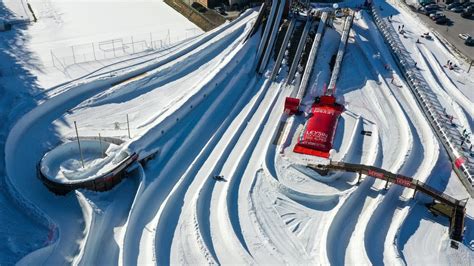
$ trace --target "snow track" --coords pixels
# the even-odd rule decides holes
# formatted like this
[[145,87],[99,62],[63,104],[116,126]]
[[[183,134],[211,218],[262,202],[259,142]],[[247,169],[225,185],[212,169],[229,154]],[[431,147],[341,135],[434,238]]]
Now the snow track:
[[[249,10],[234,21],[176,47],[168,54],[153,59],[148,57],[128,68],[117,67],[112,78],[105,69],[47,93],[59,93],[29,113],[13,128],[6,144],[8,180],[23,198],[33,203],[59,228],[56,242],[26,257],[21,263],[100,265],[112,262],[119,265],[204,264],[375,264],[403,265],[414,261],[410,249],[418,242],[421,234],[432,229],[438,233],[446,228],[440,225],[426,225],[422,218],[429,215],[412,197],[412,191],[395,185],[386,186],[383,180],[365,177],[358,183],[356,174],[342,173],[320,174],[303,165],[303,161],[320,162],[315,159],[298,157],[290,152],[303,126],[304,117],[282,114],[285,98],[295,90],[294,85],[287,85],[286,69],[274,80],[269,75],[274,64],[262,68],[264,75],[254,73],[259,55],[265,62],[271,52],[259,45],[259,33],[244,42],[257,15]],[[446,155],[439,144],[371,19],[363,11],[356,16],[349,36],[337,86],[337,99],[347,107],[339,122],[331,160],[372,165],[403,174],[424,182],[443,183],[447,180],[437,180],[437,171],[449,177],[449,169],[443,168]],[[127,139],[125,146],[150,160],[137,164],[130,178],[111,191],[102,194],[81,190],[62,198],[51,195],[35,178],[31,189],[34,166],[44,152],[72,134],[71,123],[84,120],[80,132],[93,136],[98,131]],[[454,114],[465,128],[472,125],[473,105],[439,65],[439,58],[422,44],[409,46],[426,78],[447,111]],[[337,38],[341,25],[335,23],[335,28],[327,28],[315,61],[307,77],[310,87],[302,105],[308,107],[318,91],[330,78],[329,62],[337,50]],[[104,120],[119,121],[125,114],[130,115],[132,137],[128,140],[121,131]],[[278,27],[269,23],[263,36],[274,38]],[[279,19],[283,9],[277,9],[275,0],[270,20]],[[218,175],[224,176],[223,182],[213,179]],[[15,150],[32,150],[27,155]],[[440,236],[432,233],[430,240]],[[306,21],[308,31],[312,21]],[[30,131],[39,132],[32,137]],[[418,221],[420,229],[413,226]],[[428,251],[426,242],[422,249]]]
[[[338,253],[329,256],[330,263],[339,264],[344,263],[344,253],[348,261],[365,264],[370,262],[367,255],[361,256],[361,252],[360,247],[363,246],[364,238],[363,232],[374,210],[382,198],[381,194],[371,197],[368,195],[382,189],[384,185],[382,181],[366,180],[355,193],[348,198],[339,212],[342,216],[338,216],[334,219],[341,222],[333,222],[335,227],[330,227],[329,236],[333,235],[335,239],[329,242],[328,250],[338,250]],[[379,88],[382,93],[380,94],[373,88],[375,98],[381,106],[385,100],[390,109],[384,108],[380,110],[383,111],[375,116],[384,115],[376,118],[375,122],[379,127],[382,147],[386,147],[388,143],[398,139],[399,144],[397,149],[393,151],[384,150],[381,165],[396,172],[401,168],[405,160],[405,156],[409,155],[410,151],[411,137],[407,120],[405,116],[401,115],[403,112],[388,88],[387,82],[383,79]],[[338,249],[334,248],[336,239],[340,243],[344,234],[345,236],[348,251],[353,251],[346,253],[346,250],[339,245]],[[383,122],[392,114],[396,114],[396,120],[391,120],[397,124],[389,125]],[[341,221],[352,221],[353,227]],[[366,163],[371,165],[378,162],[373,161]],[[399,132],[394,132],[391,128],[396,128]],[[372,69],[377,69],[373,65]],[[387,161],[392,162],[387,165]],[[330,232],[340,232],[337,234]],[[352,231],[356,233],[349,234]],[[380,80],[380,76],[376,79]]]

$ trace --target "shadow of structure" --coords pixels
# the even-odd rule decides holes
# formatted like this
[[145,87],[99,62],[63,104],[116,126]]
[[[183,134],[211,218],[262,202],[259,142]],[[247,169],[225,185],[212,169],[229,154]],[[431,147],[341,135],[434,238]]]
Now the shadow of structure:
[[6,7],[4,1],[0,1],[0,21],[12,22],[11,30],[5,31],[0,31],[0,119],[1,123],[0,130],[0,203],[1,207],[0,214],[0,246],[1,253],[0,264],[12,265],[29,253],[43,246],[49,231],[38,221],[29,216],[27,212],[17,205],[15,199],[7,188],[5,166],[5,144],[9,131],[20,117],[39,104],[32,96],[40,90],[36,78],[27,70],[40,67],[25,46],[25,42],[28,38],[27,34],[28,22],[24,20],[18,20],[16,15]]

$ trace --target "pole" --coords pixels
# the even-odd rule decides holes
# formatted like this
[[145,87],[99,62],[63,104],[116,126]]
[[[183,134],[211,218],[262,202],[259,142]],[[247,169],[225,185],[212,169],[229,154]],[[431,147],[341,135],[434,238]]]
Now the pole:
[[113,39],[112,42],[113,51],[114,57],[116,57],[115,46],[115,39]]
[[74,50],[74,46],[71,46],[73,58],[74,63],[76,63],[76,59]]
[[95,46],[93,42],[92,43],[91,42],[94,56],[94,60],[97,61],[95,50]]
[[154,49],[153,45],[153,41],[152,32],[150,32],[150,48]]
[[474,62],[474,60],[471,60],[471,62],[467,71],[467,73],[469,73],[472,66]]
[[101,139],[101,135],[99,132],[98,136],[99,134],[99,139],[100,145],[101,155],[103,159],[105,157],[103,148]]
[[135,54],[135,50],[133,36],[131,36],[132,48],[133,54]]
[[78,133],[77,124],[75,120],[74,123],[78,144],[80,155],[82,166],[84,168],[85,168],[84,163],[82,151],[80,143],[80,141]]
[[130,130],[129,121],[129,117],[127,113],[126,118],[127,118],[127,122],[128,134],[130,140],[131,138]]
[[170,45],[170,31],[168,28],[168,45]]
[[50,52],[52,60],[53,66],[56,67],[55,65],[53,53],[51,48]]

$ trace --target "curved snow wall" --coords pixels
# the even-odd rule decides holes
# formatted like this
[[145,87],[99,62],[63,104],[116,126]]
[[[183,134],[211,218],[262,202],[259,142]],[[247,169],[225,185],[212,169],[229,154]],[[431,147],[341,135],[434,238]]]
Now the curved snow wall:
[[403,75],[411,91],[418,103],[425,116],[428,120],[436,135],[443,146],[452,162],[454,171],[457,175],[471,197],[474,197],[474,179],[472,171],[467,165],[466,160],[450,138],[449,130],[445,128],[447,124],[436,111],[433,105],[441,105],[437,101],[427,96],[431,88],[426,88],[427,84],[421,75],[417,75],[418,71],[414,65],[411,58],[405,55],[409,54],[401,44],[398,36],[391,25],[387,25],[386,23],[378,13],[375,6],[371,6],[370,13],[374,19],[375,23],[391,52],[393,58]]
[[[162,136],[188,115],[212,93],[217,89],[230,89],[237,84],[242,78],[250,74],[255,58],[250,61],[244,60],[251,56],[245,56],[256,47],[259,43],[251,42],[243,43],[244,37],[251,28],[247,26],[240,29],[241,33],[241,44],[219,64],[219,66],[209,75],[211,78],[202,84],[202,89],[191,96],[176,110],[163,119],[158,125],[149,129],[144,135],[128,144],[129,150],[136,152],[139,156],[141,160],[146,160],[148,157],[160,152],[160,147],[152,147],[152,143]],[[226,79],[232,72],[233,78],[226,84]]]
[[120,183],[123,179],[127,177],[127,169],[131,164],[137,160],[138,155],[134,153],[131,155],[119,165],[109,172],[92,180],[89,180],[81,182],[77,182],[69,184],[63,183],[55,182],[47,178],[42,172],[40,168],[40,163],[37,164],[37,173],[38,177],[42,182],[49,190],[57,195],[65,195],[70,192],[77,189],[86,189],[94,191],[107,191],[111,189],[116,185]]

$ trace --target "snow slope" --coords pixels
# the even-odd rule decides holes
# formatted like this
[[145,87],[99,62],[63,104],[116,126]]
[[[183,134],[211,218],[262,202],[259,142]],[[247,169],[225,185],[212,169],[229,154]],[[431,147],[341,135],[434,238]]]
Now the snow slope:
[[[355,174],[333,173],[323,176],[304,166],[305,160],[317,160],[292,154],[292,148],[305,120],[303,116],[292,117],[282,114],[284,100],[295,88],[284,84],[285,71],[274,82],[268,78],[274,63],[270,61],[262,76],[255,73],[256,58],[261,32],[243,42],[257,16],[251,9],[234,21],[174,48],[170,53],[131,68],[89,76],[57,89],[57,94],[23,117],[12,130],[6,144],[6,161],[8,180],[19,194],[15,196],[26,201],[55,227],[50,244],[25,257],[20,263],[29,264],[38,261],[44,264],[103,264],[105,254],[115,263],[126,265],[141,264],[341,264],[468,264],[472,257],[472,202],[468,206],[466,237],[458,250],[448,248],[447,223],[445,218],[435,217],[422,205],[430,200],[424,196],[412,197],[414,191],[385,182],[364,176],[359,184]],[[452,172],[446,153],[442,150],[369,15],[361,10],[356,16],[337,84],[336,97],[346,108],[339,122],[332,159],[377,166],[415,178],[458,198],[467,195]],[[33,176],[36,164],[44,152],[74,134],[72,123],[78,121],[80,134],[111,136],[123,139],[125,147],[143,157],[153,155],[147,162],[136,166],[130,178],[110,192],[100,193],[77,191],[65,197],[52,196]],[[472,120],[472,101],[442,67],[434,63],[444,61],[442,46],[416,45],[412,38],[402,41],[417,60],[434,92],[450,113],[454,111],[463,127],[469,127]],[[339,18],[332,28],[328,28],[315,61],[310,90],[302,102],[308,105],[330,78],[329,62],[337,49],[341,26]],[[402,10],[394,15],[394,23],[408,15]],[[406,29],[417,32],[416,21]],[[223,175],[224,181],[214,180],[215,175]],[[394,10],[384,2],[384,10]],[[127,114],[131,133],[128,137]],[[369,130],[372,135],[360,134]]]

